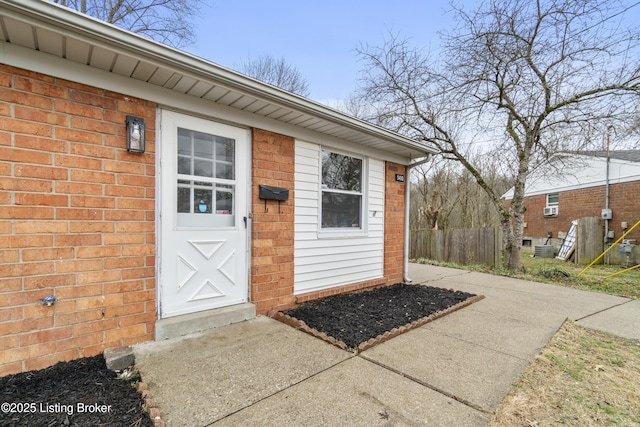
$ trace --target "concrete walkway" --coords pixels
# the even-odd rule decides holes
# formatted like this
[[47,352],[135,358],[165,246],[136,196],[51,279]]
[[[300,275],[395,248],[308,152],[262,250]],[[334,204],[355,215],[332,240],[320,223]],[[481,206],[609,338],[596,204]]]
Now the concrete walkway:
[[456,269],[410,264],[410,272],[413,282],[485,295],[485,299],[363,352],[356,356],[271,319],[264,317],[181,338],[137,345],[134,349],[137,364],[167,426],[412,426],[483,426],[526,367],[568,317],[579,324],[640,340],[640,301]]

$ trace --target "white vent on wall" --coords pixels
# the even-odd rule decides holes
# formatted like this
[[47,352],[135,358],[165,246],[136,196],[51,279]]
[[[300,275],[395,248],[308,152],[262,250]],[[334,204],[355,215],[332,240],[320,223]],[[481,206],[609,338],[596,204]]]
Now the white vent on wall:
[[545,207],[544,210],[544,216],[551,216],[558,215],[558,207],[556,206],[552,206],[548,207]]

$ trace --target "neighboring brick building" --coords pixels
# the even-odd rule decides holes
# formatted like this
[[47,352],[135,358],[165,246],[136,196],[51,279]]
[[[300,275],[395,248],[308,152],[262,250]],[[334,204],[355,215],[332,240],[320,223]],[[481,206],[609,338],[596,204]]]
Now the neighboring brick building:
[[404,202],[406,165],[430,152],[424,145],[324,106],[74,12],[50,2],[4,0],[0,9],[0,25],[3,29],[0,100],[0,375],[41,368],[62,360],[97,354],[106,348],[166,337],[181,331],[214,326],[221,312],[240,320],[325,295],[403,281],[404,249]]
[[[552,238],[549,242],[559,247],[565,234],[569,229],[572,221],[587,217],[603,217],[603,242],[605,230],[608,230],[608,242],[612,243],[623,235],[625,231],[633,227],[640,218],[640,155],[640,150],[610,151],[610,156],[607,179],[607,153],[599,151],[574,154],[563,161],[564,167],[551,167],[530,176],[525,192],[525,217],[524,242],[526,246],[544,245],[550,232]],[[624,238],[640,242],[640,225]],[[509,200],[512,193],[508,193],[505,197]],[[609,190],[607,203],[607,180]]]

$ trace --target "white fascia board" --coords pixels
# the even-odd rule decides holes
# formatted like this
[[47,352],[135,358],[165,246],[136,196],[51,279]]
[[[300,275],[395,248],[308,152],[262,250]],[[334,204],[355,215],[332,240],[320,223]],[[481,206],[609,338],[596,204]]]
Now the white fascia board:
[[135,34],[48,1],[34,0],[0,0],[3,9],[13,11],[16,19],[23,20],[27,17],[37,20],[38,24],[47,26],[52,31],[60,32],[61,26],[71,35],[91,44],[102,45],[104,48],[145,60],[157,65],[171,68],[175,71],[189,75],[296,110],[309,114],[412,150],[419,151],[426,155],[436,153],[432,148],[391,131],[356,118],[324,105],[265,83],[208,61]]
[[214,103],[205,99],[197,98],[144,82],[127,78],[102,70],[94,69],[84,65],[22,47],[0,42],[0,62],[9,65],[96,87],[155,102],[161,107],[242,127],[254,127],[290,136],[302,140],[361,153],[368,156],[405,165],[409,163],[410,159],[385,151],[349,142],[324,134],[230,107]]

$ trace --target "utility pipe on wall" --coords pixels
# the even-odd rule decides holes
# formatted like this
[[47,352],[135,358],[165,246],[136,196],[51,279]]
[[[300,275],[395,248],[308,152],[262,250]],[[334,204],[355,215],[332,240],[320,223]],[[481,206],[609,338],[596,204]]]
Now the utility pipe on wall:
[[[609,178],[610,172],[610,131],[611,127],[609,126],[607,129],[607,140],[606,163],[606,172],[605,195],[605,208],[609,210],[610,196],[610,182]],[[605,229],[604,244],[606,245],[608,241],[609,227],[609,219],[605,219]]]
[[404,283],[410,283],[413,281],[409,278],[408,271],[409,262],[410,230],[410,205],[411,177],[411,171],[412,169],[425,163],[430,160],[430,155],[428,154],[420,160],[406,166],[405,195],[405,219],[404,242],[403,276]]

